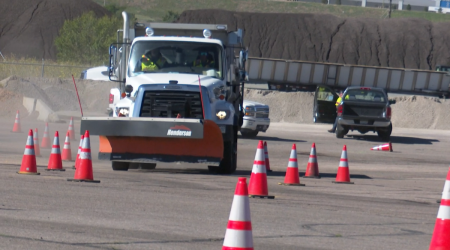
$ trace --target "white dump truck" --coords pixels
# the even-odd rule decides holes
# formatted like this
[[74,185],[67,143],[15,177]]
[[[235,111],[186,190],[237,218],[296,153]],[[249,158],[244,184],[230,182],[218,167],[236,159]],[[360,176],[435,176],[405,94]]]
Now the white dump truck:
[[[156,23],[135,23],[131,29],[127,13],[123,12],[124,21],[123,40],[110,46],[109,80],[119,82],[119,87],[111,91],[110,100],[112,104],[113,117],[83,117],[80,127],[81,131],[89,130],[92,135],[98,135],[100,140],[99,159],[111,160],[113,170],[125,170],[139,166],[143,168],[153,168],[157,162],[181,162],[206,164],[211,171],[223,173],[232,173],[236,170],[237,150],[237,134],[243,123],[244,110],[239,107],[251,108],[256,105],[243,106],[243,90],[246,77],[245,64],[247,53],[243,45],[243,30],[229,31],[227,25]],[[269,124],[264,124],[260,131],[266,130]]]

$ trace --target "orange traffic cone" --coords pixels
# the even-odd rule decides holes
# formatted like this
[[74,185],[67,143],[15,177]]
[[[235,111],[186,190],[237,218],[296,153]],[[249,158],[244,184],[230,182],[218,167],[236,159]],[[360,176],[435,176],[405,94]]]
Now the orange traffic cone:
[[62,153],[61,157],[63,161],[72,161],[72,156],[70,144],[70,135],[69,130],[66,135],[65,142],[64,144]]
[[46,123],[46,124],[43,137],[41,143],[40,147],[43,148],[50,148],[50,144],[48,136],[49,131],[48,130],[48,123]]
[[265,160],[266,172],[272,172],[272,170],[270,168],[270,163],[268,155],[267,143],[265,140],[264,144],[264,148]]
[[73,121],[73,117],[71,117],[68,130],[70,140],[74,141],[76,140],[75,135]]
[[84,135],[81,135],[80,141],[77,154],[75,162],[75,166],[74,164],[73,169],[76,169],[78,167],[79,163],[79,155],[81,151],[82,147],[83,139],[84,139]]
[[393,152],[392,145],[392,143],[390,142],[388,143],[373,147],[371,150],[376,151],[388,151]]
[[41,157],[39,143],[38,129],[36,127],[35,129],[33,139],[34,146],[35,152],[35,156],[37,157]]
[[182,118],[181,114],[179,112],[176,118]]
[[263,142],[259,141],[256,153],[252,171],[249,183],[249,191],[250,197],[254,198],[254,197],[274,199],[274,196],[269,196],[268,193],[267,177],[265,163],[264,151]]
[[79,157],[79,161],[78,165],[75,170],[74,179],[67,179],[68,181],[85,182],[89,182],[100,183],[100,181],[98,180],[94,180],[93,177],[92,161],[91,156],[90,142],[89,131],[86,131],[84,135],[83,144]]
[[229,217],[227,228],[224,239],[223,246],[222,250],[244,249],[253,250],[253,241],[251,219],[247,185],[245,177],[239,177],[237,183]]
[[62,163],[60,147],[59,140],[59,134],[57,130],[55,133],[55,134],[51,152],[48,165],[47,171],[64,171],[66,170],[62,168]]
[[20,120],[19,111],[17,111],[15,119],[15,121],[12,132],[19,133],[23,132],[21,130]]
[[300,184],[298,167],[297,156],[296,148],[296,144],[293,144],[291,151],[287,169],[284,181],[284,183],[277,183],[280,185],[290,185],[301,186],[305,186],[305,184]]
[[38,175],[41,174],[37,172],[37,168],[35,154],[33,139],[33,132],[31,128],[29,131],[25,149],[22,161],[21,167],[18,173],[21,174],[29,174]]
[[336,179],[333,183],[353,184],[355,183],[351,182],[350,181],[349,167],[348,165],[347,150],[346,145],[344,145],[343,148],[337,174]]
[[446,179],[442,194],[442,196],[433,233],[429,249],[432,250],[450,249],[450,237],[447,235],[450,230],[450,219],[449,221],[450,215],[450,167]]
[[310,153],[309,160],[307,166],[306,172],[304,177],[307,178],[320,178],[318,164],[317,160],[315,143],[313,143],[312,146]]

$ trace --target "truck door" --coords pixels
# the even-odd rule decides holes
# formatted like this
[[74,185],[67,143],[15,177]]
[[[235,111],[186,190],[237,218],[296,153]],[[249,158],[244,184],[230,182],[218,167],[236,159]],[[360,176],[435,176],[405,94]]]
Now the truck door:
[[332,89],[326,86],[318,85],[316,89],[314,100],[313,116],[313,120],[315,123],[320,122],[334,122],[336,115],[336,108],[335,104],[338,98],[338,94]]

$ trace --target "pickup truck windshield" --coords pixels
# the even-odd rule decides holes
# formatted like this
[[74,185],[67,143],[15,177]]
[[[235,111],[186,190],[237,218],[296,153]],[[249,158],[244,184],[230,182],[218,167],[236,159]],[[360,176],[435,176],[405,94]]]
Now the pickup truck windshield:
[[172,73],[176,74],[181,73],[205,75],[221,79],[223,79],[222,50],[220,45],[207,43],[172,41],[138,41],[131,47],[128,76],[133,76],[148,73]]
[[386,102],[385,96],[383,92],[375,90],[357,89],[351,89],[346,92],[344,97],[343,100],[356,101],[379,102]]

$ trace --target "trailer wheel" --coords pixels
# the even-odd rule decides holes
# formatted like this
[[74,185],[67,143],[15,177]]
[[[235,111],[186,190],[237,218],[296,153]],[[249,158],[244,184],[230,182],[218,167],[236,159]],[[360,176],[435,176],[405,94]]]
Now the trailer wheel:
[[115,171],[128,171],[129,165],[129,163],[127,162],[122,162],[112,161],[112,169]]

